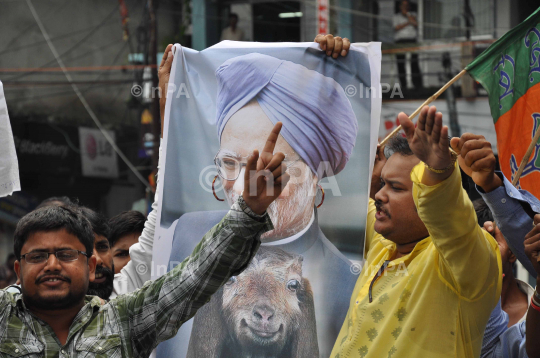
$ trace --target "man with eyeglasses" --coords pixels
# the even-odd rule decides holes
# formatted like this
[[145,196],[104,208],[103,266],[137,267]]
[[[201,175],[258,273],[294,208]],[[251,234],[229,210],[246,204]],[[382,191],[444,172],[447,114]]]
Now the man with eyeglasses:
[[[81,206],[81,212],[89,222],[92,228],[95,237],[93,250],[89,252],[96,257],[96,277],[94,281],[90,282],[87,294],[100,297],[104,300],[107,300],[115,297],[119,294],[128,293],[142,286],[142,284],[128,291],[119,289],[119,285],[122,289],[124,285],[115,284],[114,263],[111,250],[108,239],[110,234],[110,230],[107,219],[101,214],[87,207]],[[68,202],[66,203],[48,199],[37,207],[39,208],[50,206],[76,206],[77,204]],[[134,276],[126,272],[118,276],[118,281],[125,282],[123,275]],[[9,292],[16,292],[12,288]]]
[[[103,305],[100,298],[86,295],[89,283],[96,279],[96,257],[91,255],[94,248],[94,235],[91,225],[79,208],[66,206],[49,206],[31,212],[19,221],[14,236],[14,252],[17,258],[14,267],[21,284],[22,293],[13,294],[0,289],[0,355],[34,357],[116,356],[128,357],[137,356],[147,357],[159,343],[174,336],[181,325],[193,316],[230,277],[243,271],[254,256],[260,244],[260,235],[274,228],[265,210],[281,193],[290,178],[282,164],[284,153],[274,153],[275,143],[281,129],[281,123],[277,123],[272,130],[261,153],[255,150],[250,157],[244,178],[246,185],[244,192],[221,222],[205,235],[190,257],[167,274],[132,293],[120,296]],[[270,172],[274,180],[265,180]]]

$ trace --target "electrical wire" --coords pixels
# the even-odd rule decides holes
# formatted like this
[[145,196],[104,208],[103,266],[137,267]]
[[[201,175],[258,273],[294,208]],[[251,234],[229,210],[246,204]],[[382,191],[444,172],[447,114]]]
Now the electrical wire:
[[106,139],[111,145],[115,151],[135,175],[150,191],[152,188],[148,182],[140,173],[120,149],[101,123],[93,111],[90,107],[82,93],[80,91],[77,85],[72,83],[73,81],[69,72],[65,70],[65,66],[56,49],[50,39],[47,32],[42,23],[33,5],[31,0],[26,0],[26,1],[35,20],[39,27],[42,34],[46,40],[49,47],[60,67],[64,69],[64,73],[67,80],[71,83],[73,90],[77,95],[90,116],[96,125],[100,130]]
[[[102,27],[109,19],[112,15],[116,13],[118,9],[118,5],[115,5],[114,9],[106,16],[104,20],[97,25],[91,32],[86,35],[74,45],[59,56],[63,57],[67,55],[84,43]],[[12,80],[19,79],[28,76],[34,72],[27,72],[29,73],[24,73],[20,75],[9,79]],[[39,67],[40,68],[44,68],[58,61],[54,59]],[[50,38],[47,38],[49,41],[50,44]],[[30,3],[29,6],[33,4]],[[36,16],[33,17],[36,18]],[[34,11],[35,13],[35,8]],[[43,35],[43,30],[42,33]]]
[[[30,44],[22,45],[17,47],[13,46],[6,46],[5,50],[0,51],[0,56],[13,52],[25,49],[42,45],[47,43],[43,40],[37,41]],[[54,41],[65,39],[78,35],[78,34],[86,32],[95,28],[95,25],[93,26],[71,32],[67,34],[60,35],[55,37],[52,37],[51,40]],[[116,25],[116,23],[112,23],[104,26],[102,28],[106,26]],[[17,37],[20,39],[20,33]]]

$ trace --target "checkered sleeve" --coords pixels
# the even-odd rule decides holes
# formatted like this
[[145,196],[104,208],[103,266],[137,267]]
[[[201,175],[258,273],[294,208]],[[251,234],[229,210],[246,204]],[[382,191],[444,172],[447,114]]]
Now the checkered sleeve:
[[273,228],[268,214],[257,215],[248,207],[240,196],[224,219],[205,235],[189,257],[171,271],[155,281],[146,283],[141,289],[130,294],[118,297],[114,302],[123,327],[124,339],[130,341],[134,356],[147,356],[161,342],[174,336],[182,324],[191,318],[231,276],[237,275],[245,269],[258,250],[260,243],[260,236]]

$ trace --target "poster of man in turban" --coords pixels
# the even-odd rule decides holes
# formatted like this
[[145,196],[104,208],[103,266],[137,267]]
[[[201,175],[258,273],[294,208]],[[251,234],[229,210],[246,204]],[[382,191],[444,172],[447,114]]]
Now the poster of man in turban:
[[381,104],[380,87],[380,43],[353,44],[347,57],[335,59],[326,56],[317,44],[305,43],[264,44],[226,41],[200,52],[177,45],[167,99],[160,171],[160,203],[154,248],[153,276],[158,277],[184,260],[205,234],[224,217],[228,209],[242,193],[244,171],[248,155],[255,149],[262,149],[266,138],[275,123],[282,122],[283,126],[275,150],[284,153],[287,170],[291,177],[283,193],[267,210],[275,228],[261,237],[262,245],[254,259],[243,273],[230,279],[194,317],[182,327],[174,338],[161,344],[157,350],[157,357],[223,358],[272,357],[328,357],[347,313],[352,292],[361,268],[365,222],[369,192],[369,178],[376,145]]

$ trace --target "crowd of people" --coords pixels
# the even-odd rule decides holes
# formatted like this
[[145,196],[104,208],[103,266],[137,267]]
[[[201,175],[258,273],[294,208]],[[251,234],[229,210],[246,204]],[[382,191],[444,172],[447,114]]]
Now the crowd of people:
[[[108,299],[113,291],[113,282],[115,274],[119,274],[130,260],[130,248],[138,242],[144,228],[146,217],[138,211],[125,211],[109,219],[100,213],[89,208],[78,204],[66,197],[53,197],[46,199],[37,206],[36,210],[52,206],[59,206],[69,208],[77,208],[91,225],[94,236],[92,250],[86,250],[96,257],[96,280],[90,283],[88,294],[98,296],[104,299]],[[17,283],[17,275],[14,268],[14,264],[17,259],[16,254],[10,254],[5,264],[0,267],[0,290]]]
[[[540,357],[540,342],[534,338],[540,333],[540,293],[514,276],[515,261],[521,262],[532,276],[540,280],[540,201],[525,190],[518,190],[495,168],[496,160],[490,144],[483,136],[469,133],[449,140],[447,127],[442,125],[442,114],[426,106],[421,112],[416,126],[403,112],[397,116],[405,132],[377,150],[371,181],[370,202],[367,218],[364,265],[353,292],[345,319],[330,358],[360,357]],[[160,278],[151,281],[152,254],[159,193],[147,218],[137,212],[127,211],[109,219],[99,213],[62,196],[48,199],[19,221],[14,236],[14,250],[5,266],[0,267],[0,284],[8,288],[0,291],[0,356],[59,357],[86,356],[149,357],[158,344],[173,337],[183,323],[191,319],[219,288],[246,268],[259,249],[261,235],[274,229],[267,208],[282,192],[290,178],[284,164],[285,154],[274,151],[282,126],[279,121],[267,134],[266,144],[249,155],[244,173],[244,190],[225,217],[205,235],[188,258]],[[350,40],[329,35],[318,35],[315,40],[329,57],[347,56]],[[159,69],[160,87],[165,95],[174,54],[169,44]],[[462,186],[462,174],[471,177],[481,197],[473,203]],[[162,122],[166,96],[161,99]],[[305,352],[298,351],[295,356],[310,358]]]

